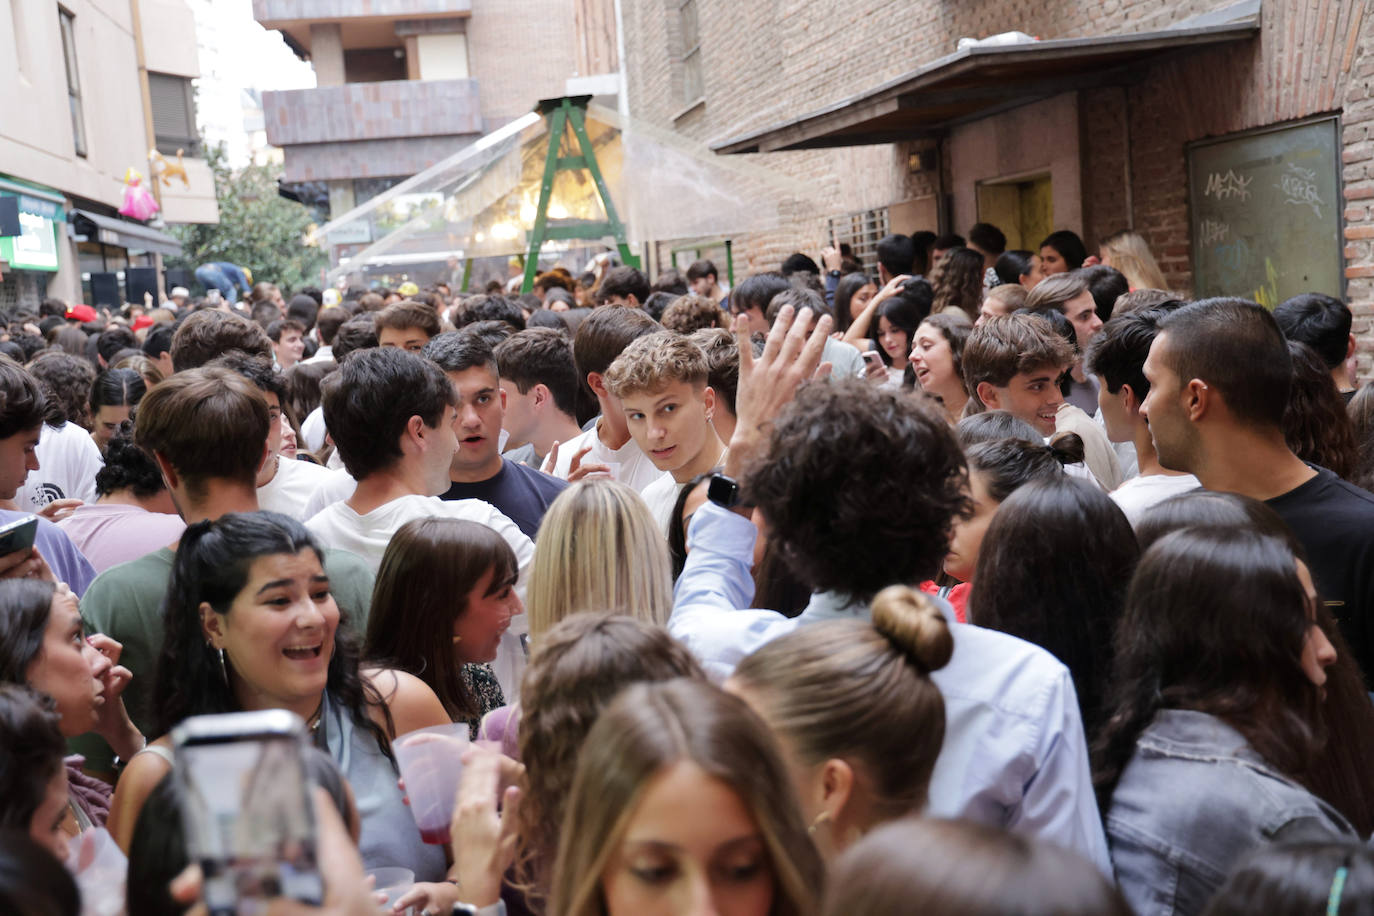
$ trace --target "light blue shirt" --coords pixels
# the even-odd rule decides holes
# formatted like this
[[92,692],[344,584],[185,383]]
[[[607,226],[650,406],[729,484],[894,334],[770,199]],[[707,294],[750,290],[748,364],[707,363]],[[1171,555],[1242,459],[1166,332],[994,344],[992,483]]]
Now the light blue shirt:
[[[1112,872],[1093,788],[1084,732],[1072,680],[1066,667],[1045,650],[1009,635],[966,624],[949,623],[955,647],[949,664],[930,675],[946,700],[946,735],[931,781],[928,814],[941,817],[961,817],[1031,835],[1079,852],[1110,876]],[[689,559],[677,584],[669,631],[696,655],[713,678],[726,679],[743,658],[767,642],[803,625],[834,619],[867,619],[869,608],[832,593],[816,593],[800,616],[790,620],[772,610],[748,609],[755,590],[750,572],[756,529],[748,519],[708,502],[693,515],[688,534]]]

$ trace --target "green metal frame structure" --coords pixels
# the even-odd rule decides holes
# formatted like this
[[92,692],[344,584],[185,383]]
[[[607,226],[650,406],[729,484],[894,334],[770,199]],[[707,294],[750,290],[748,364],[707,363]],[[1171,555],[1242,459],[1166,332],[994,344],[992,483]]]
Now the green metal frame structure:
[[[604,180],[585,126],[586,107],[592,96],[575,96],[540,101],[536,109],[549,120],[549,143],[534,225],[531,232],[522,285],[522,293],[531,293],[538,268],[539,254],[545,242],[551,240],[588,240],[614,238],[623,264],[638,268],[641,260],[631,252],[623,223],[619,217]],[[548,212],[555,176],[560,171],[578,171],[587,170],[595,184],[607,218],[603,221],[579,220],[549,220]],[[565,156],[560,154],[569,126],[576,138],[580,154]]]

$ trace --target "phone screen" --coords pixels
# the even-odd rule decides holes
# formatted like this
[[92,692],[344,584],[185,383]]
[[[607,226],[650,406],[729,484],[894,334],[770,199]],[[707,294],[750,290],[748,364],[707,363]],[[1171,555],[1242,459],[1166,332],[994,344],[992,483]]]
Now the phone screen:
[[0,555],[8,554],[23,550],[27,550],[33,547],[35,540],[38,523],[37,516],[28,516],[0,527]]
[[316,904],[323,900],[323,884],[317,864],[315,822],[302,755],[303,737],[292,729],[271,733],[238,717],[263,715],[261,713],[195,717],[186,722],[202,726],[209,721],[213,727],[174,734],[188,856],[201,865],[205,875],[204,899],[212,915],[258,913],[258,902],[280,896]]

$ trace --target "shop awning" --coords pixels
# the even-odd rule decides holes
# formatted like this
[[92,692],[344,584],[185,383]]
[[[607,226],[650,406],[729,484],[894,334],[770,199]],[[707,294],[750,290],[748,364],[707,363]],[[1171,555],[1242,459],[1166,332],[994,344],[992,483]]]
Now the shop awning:
[[716,153],[748,153],[864,145],[936,137],[952,126],[1072,90],[1130,82],[1147,66],[1166,56],[1252,38],[1260,31],[1260,0],[1245,0],[1158,31],[1031,42],[1013,45],[968,47],[870,90],[792,120],[711,144]]
[[182,243],[165,233],[144,225],[79,209],[73,209],[71,219],[77,234],[87,236],[90,240],[123,248],[167,255],[179,255],[182,251]]

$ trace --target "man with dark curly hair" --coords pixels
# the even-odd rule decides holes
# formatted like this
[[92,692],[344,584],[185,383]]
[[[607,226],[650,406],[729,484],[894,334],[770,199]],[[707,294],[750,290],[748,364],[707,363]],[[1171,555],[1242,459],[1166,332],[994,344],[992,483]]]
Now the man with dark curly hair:
[[[782,308],[762,356],[755,361],[747,336],[747,317],[736,321],[740,358],[737,422],[722,475],[712,476],[707,501],[691,518],[686,565],[678,581],[669,629],[718,677],[727,678],[744,655],[798,627],[840,620],[867,620],[871,597],[889,585],[914,585],[934,575],[946,555],[953,519],[970,508],[964,455],[944,419],[913,399],[858,381],[808,381],[819,364],[832,320],[823,316],[808,339],[809,309],[795,317],[791,305]],[[1093,790],[1083,727],[1069,670],[1045,650],[1005,634],[951,621],[954,650],[948,665],[929,674],[945,698],[946,733],[929,789],[930,815],[960,817],[1037,836],[1081,852],[1110,874],[1106,845]],[[739,610],[754,594],[750,571],[757,532],[746,505],[759,514],[792,575],[812,589],[811,601],[795,620],[769,610]]]

